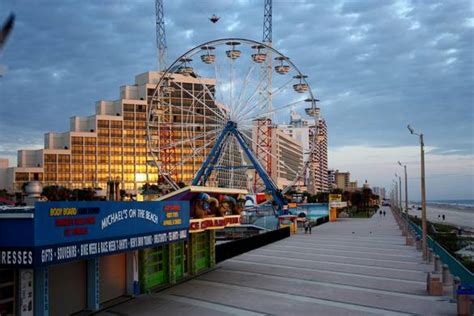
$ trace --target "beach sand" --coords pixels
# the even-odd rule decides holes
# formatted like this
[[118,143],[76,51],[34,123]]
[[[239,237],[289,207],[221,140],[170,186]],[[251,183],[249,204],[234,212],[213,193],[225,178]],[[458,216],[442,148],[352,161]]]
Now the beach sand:
[[[427,204],[427,220],[436,223],[443,223],[455,225],[459,227],[465,228],[470,230],[474,230],[474,208],[466,207],[458,207],[449,205],[435,204]],[[418,205],[416,205],[416,208],[409,208],[409,215],[415,215],[419,218],[421,218],[421,210],[417,210]],[[442,220],[443,213],[445,216],[445,221]],[[414,205],[416,204],[410,204],[409,207]]]

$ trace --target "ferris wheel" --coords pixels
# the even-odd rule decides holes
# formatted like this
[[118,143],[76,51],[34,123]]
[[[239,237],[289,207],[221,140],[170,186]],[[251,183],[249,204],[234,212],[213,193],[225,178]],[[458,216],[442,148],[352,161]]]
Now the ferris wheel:
[[[317,127],[319,111],[316,106],[316,102],[306,78],[286,55],[260,42],[246,39],[232,38],[206,42],[191,49],[178,58],[162,74],[153,92],[149,94],[147,137],[149,148],[160,176],[176,187],[175,183],[182,182],[187,184],[250,189],[254,191],[278,190],[284,192],[297,183],[303,183],[308,176],[307,168],[310,162],[317,132],[313,132],[309,137],[309,147],[301,139],[300,153],[301,159],[283,159],[287,145],[276,144],[277,124],[288,123],[291,111],[303,117],[306,123]],[[273,90],[264,91],[271,76]],[[284,141],[293,135],[281,135]],[[296,146],[299,142],[290,140],[290,145]],[[283,179],[279,184],[278,177]]]

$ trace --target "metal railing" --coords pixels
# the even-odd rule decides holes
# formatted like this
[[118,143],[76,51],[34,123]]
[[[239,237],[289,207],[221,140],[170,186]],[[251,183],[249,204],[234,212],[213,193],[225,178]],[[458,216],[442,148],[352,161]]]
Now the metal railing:
[[[460,278],[461,283],[468,284],[474,284],[474,274],[470,271],[444,248],[430,236],[428,234],[427,239],[428,248],[431,248],[440,258],[443,263],[447,265],[451,274]],[[402,219],[407,222],[418,238],[421,238],[422,232],[421,227],[414,223],[406,214],[402,213]]]
[[290,230],[289,226],[250,237],[245,238],[217,245],[215,249],[216,253],[216,263],[218,263],[225,260],[241,254],[266,245],[288,237],[290,237]]

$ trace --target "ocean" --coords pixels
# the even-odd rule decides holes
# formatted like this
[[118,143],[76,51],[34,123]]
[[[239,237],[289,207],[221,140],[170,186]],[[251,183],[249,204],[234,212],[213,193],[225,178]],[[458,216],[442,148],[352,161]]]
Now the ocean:
[[466,199],[462,200],[427,200],[427,204],[431,204],[442,205],[459,207],[466,208],[474,208],[474,200],[472,199]]

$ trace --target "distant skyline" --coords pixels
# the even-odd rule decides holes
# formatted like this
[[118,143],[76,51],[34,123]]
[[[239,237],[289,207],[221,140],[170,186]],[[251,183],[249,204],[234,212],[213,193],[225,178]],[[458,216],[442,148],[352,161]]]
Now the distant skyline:
[[[408,122],[425,135],[427,172],[427,198],[431,200],[454,199],[474,199],[474,11],[471,1],[299,1],[273,0],[273,46],[288,56],[307,75],[315,94],[320,100],[321,113],[328,123],[329,143],[329,167],[351,172],[351,178],[361,184],[367,179],[371,185],[385,187],[388,195],[396,172],[402,174],[403,169],[396,164],[398,160],[408,165],[410,200],[419,200],[419,141],[405,129]],[[157,68],[154,1],[57,1],[37,2],[5,0],[0,2],[0,22],[12,11],[17,15],[16,25],[2,54],[0,63],[8,68],[0,82],[0,157],[6,157],[15,163],[17,149],[42,148],[44,132],[69,130],[69,117],[75,115],[92,115],[95,101],[117,99],[120,85],[133,83],[134,75]],[[188,49],[208,40],[227,37],[240,37],[261,40],[263,29],[263,1],[170,1],[164,0],[169,63]],[[214,25],[207,19],[214,14],[222,18]]]

